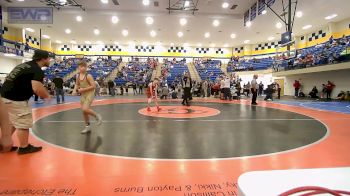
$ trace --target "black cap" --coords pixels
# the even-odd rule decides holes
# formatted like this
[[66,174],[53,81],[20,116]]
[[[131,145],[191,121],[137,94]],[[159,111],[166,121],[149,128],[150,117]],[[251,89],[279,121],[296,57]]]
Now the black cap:
[[46,51],[38,49],[39,50],[35,50],[34,53],[34,54],[32,58],[34,60],[38,60],[45,59],[51,57],[52,59],[53,55],[52,54]]

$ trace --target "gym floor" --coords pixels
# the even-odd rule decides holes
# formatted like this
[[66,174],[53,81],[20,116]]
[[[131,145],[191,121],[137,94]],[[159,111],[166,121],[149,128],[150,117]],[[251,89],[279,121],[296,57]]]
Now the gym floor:
[[342,167],[350,165],[349,141],[350,103],[340,102],[320,102],[289,100],[274,102],[260,101],[258,106],[251,106],[249,100],[223,101],[215,99],[194,99],[191,107],[182,107],[180,101],[169,100],[161,101],[162,111],[156,113],[154,108],[150,113],[145,110],[147,106],[143,97],[101,98],[94,102],[94,109],[103,116],[104,122],[100,127],[94,126],[91,134],[83,135],[79,133],[84,127],[77,97],[67,97],[67,103],[59,105],[49,104],[35,104],[33,108],[35,123],[29,142],[45,147],[42,152],[20,156],[15,153],[0,154],[0,195],[18,195],[25,192],[52,195],[195,195],[238,195],[237,178],[242,174],[250,171]]

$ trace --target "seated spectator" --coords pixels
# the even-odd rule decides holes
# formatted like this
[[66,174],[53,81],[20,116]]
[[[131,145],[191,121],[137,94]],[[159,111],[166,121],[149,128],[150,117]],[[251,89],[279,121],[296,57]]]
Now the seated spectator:
[[[344,91],[339,91],[341,92],[337,95],[336,99],[339,100],[345,100],[345,95],[346,95]],[[349,91],[348,90],[348,92],[349,92]]]
[[265,91],[266,96],[264,100],[267,101],[265,100],[269,100],[273,101],[273,94],[274,92],[273,85],[268,85],[267,89]]
[[313,87],[313,88],[309,93],[310,98],[316,98],[314,99],[320,98],[316,95],[318,94],[318,90],[316,86]]

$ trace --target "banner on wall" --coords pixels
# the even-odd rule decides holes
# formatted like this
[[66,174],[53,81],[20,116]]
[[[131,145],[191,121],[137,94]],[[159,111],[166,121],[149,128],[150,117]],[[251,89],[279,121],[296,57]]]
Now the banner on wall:
[[51,7],[9,7],[7,8],[8,14],[8,23],[11,24],[52,24],[53,22],[53,8]]
[[261,15],[262,13],[265,9],[265,0],[259,0],[258,3],[258,15]]
[[253,21],[256,17],[257,16],[256,13],[257,7],[257,3],[254,3],[250,10],[250,21]]
[[249,20],[249,14],[250,16],[249,11],[251,10],[249,10],[245,12],[244,17],[244,26],[246,26],[246,24]]
[[275,0],[266,0],[267,5],[271,7],[275,2]]

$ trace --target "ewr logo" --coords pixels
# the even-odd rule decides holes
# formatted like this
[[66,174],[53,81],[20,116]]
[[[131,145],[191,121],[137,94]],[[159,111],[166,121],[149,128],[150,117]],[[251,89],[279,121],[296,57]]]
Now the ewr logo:
[[43,24],[51,24],[53,20],[53,14],[52,16],[53,11],[51,7],[43,8],[42,7],[36,8],[31,8],[13,7],[9,7],[8,10],[8,22],[11,23],[17,23],[34,24],[38,23]]

